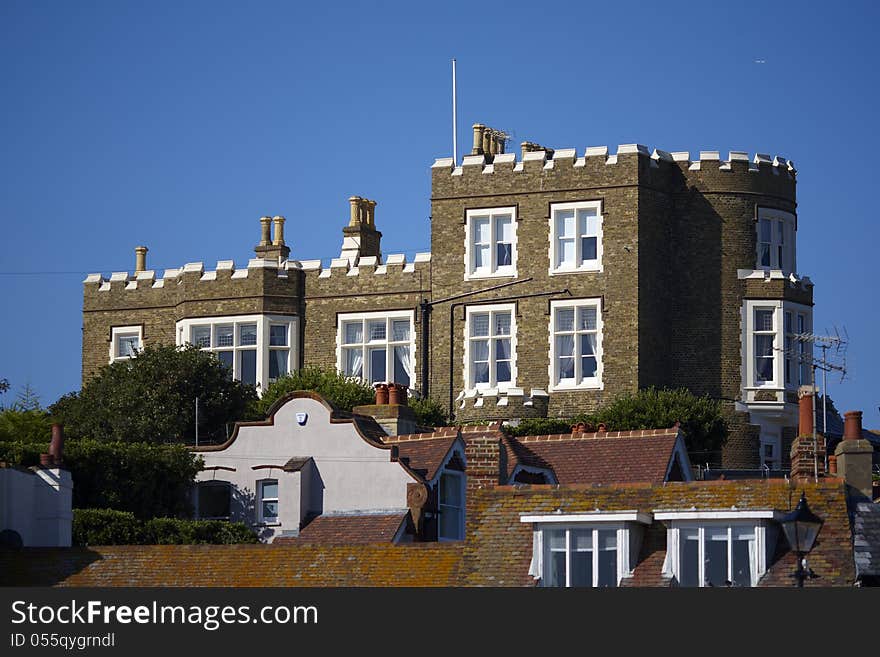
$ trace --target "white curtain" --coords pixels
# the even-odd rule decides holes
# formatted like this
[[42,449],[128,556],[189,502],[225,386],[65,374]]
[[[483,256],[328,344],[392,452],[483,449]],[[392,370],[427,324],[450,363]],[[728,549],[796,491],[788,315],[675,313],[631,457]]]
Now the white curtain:
[[412,363],[410,356],[410,350],[408,346],[396,346],[394,349],[394,354],[395,358],[402,366],[409,380],[412,381],[413,374]]
[[528,573],[531,576],[536,579],[543,579],[543,532],[539,530],[535,530],[533,533],[533,553]]
[[363,369],[363,356],[361,348],[355,349],[346,349],[346,373],[348,376],[361,377]]

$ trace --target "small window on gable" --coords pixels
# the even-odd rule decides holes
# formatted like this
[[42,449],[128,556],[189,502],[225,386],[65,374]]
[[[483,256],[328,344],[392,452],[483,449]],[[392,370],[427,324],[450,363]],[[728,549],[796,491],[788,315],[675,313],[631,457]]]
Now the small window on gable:
[[468,210],[466,214],[465,263],[465,279],[502,276],[516,276],[517,245],[516,234],[516,207],[511,207]]
[[543,587],[618,587],[621,579],[632,575],[641,543],[644,525],[650,524],[650,515],[634,511],[617,512],[562,515],[521,516],[521,522],[532,523],[534,535],[532,560],[529,572]]
[[560,203],[551,204],[550,233],[550,274],[570,273],[602,270],[602,224],[601,201],[584,201],[582,202]]

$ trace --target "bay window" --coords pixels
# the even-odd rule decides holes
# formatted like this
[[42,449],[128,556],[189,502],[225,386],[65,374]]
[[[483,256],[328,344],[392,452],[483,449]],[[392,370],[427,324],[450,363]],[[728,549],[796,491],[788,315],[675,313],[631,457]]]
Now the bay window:
[[559,203],[551,204],[550,233],[550,274],[567,273],[583,271],[602,271],[602,226],[601,201],[583,201],[581,202]]
[[745,387],[750,389],[769,388],[780,390],[784,388],[794,389],[801,385],[809,384],[812,355],[812,343],[801,338],[811,332],[812,311],[810,307],[781,300],[746,300],[743,308],[744,340],[744,361],[746,376]]
[[470,210],[466,211],[465,270],[465,279],[498,276],[515,276],[517,251],[516,236],[516,207],[511,207]]
[[395,382],[410,387],[415,386],[415,374],[413,366],[415,350],[414,316],[412,311],[339,314],[337,336],[337,368],[347,376],[357,377],[369,383]]
[[793,214],[778,210],[767,208],[759,208],[757,226],[757,268],[768,270],[773,269],[780,270],[787,274],[795,271],[795,218]]
[[465,371],[465,384],[467,389],[484,388],[506,388],[514,385],[516,374],[515,349],[515,306],[511,304],[500,304],[492,306],[469,306],[466,310]]

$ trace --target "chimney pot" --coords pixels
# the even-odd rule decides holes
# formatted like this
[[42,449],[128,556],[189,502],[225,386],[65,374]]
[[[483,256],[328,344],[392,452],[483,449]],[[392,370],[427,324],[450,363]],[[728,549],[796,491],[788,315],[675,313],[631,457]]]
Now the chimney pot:
[[388,394],[389,396],[388,403],[394,405],[400,404],[400,390],[397,384],[391,382],[388,386]]
[[389,392],[387,384],[378,384],[376,387],[376,405],[387,405],[389,402]]
[[350,221],[349,226],[357,226],[359,222],[360,217],[359,210],[360,203],[362,200],[362,198],[358,196],[353,196],[349,198],[350,208]]
[[828,455],[828,462],[829,466],[828,471],[830,475],[837,475],[837,456],[833,455]]
[[284,229],[285,217],[281,216],[275,216],[273,220],[275,232],[274,236],[273,245],[278,246],[285,246],[284,235]]
[[136,260],[135,273],[141,272],[146,270],[146,255],[149,249],[145,246],[137,246],[135,249],[136,256]]
[[482,153],[487,154],[492,154],[491,143],[491,130],[485,128],[482,134]]
[[814,390],[812,386],[802,386],[798,389],[799,405],[799,427],[798,436],[807,436],[812,435],[815,418],[813,414],[813,396]]
[[261,228],[261,233],[260,246],[271,246],[271,225],[272,219],[268,216],[264,216],[260,218]]
[[486,126],[478,123],[473,125],[473,145],[471,155],[477,155],[483,153],[483,136]]
[[51,427],[51,440],[49,450],[49,454],[56,465],[60,465],[63,461],[63,453],[65,438],[62,424],[58,423],[53,423]]
[[860,440],[862,437],[862,411],[848,411],[844,413],[844,433],[843,440]]

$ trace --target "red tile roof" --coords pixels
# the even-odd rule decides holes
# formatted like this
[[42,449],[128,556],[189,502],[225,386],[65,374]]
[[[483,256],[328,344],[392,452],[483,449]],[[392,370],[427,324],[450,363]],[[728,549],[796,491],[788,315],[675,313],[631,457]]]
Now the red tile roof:
[[274,540],[274,544],[295,544],[312,543],[328,545],[387,543],[392,541],[408,517],[408,511],[389,514],[331,515],[318,516],[302,529],[298,537],[279,537]]
[[394,443],[398,451],[398,459],[411,470],[428,481],[433,480],[446,457],[458,439],[454,437],[446,437],[444,438],[433,438],[416,441],[410,441]]
[[598,434],[561,434],[541,436],[528,436],[502,439],[508,450],[508,478],[518,464],[553,470],[559,484],[606,484],[639,482],[662,483],[665,479],[668,468],[673,455],[678,435],[678,429],[644,430]]

